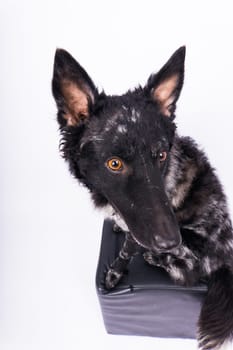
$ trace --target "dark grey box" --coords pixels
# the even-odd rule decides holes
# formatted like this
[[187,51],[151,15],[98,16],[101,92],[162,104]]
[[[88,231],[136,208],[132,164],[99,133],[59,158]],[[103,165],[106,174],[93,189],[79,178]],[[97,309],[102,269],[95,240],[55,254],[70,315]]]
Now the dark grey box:
[[201,305],[207,290],[207,285],[201,284],[191,287],[184,287],[175,285],[164,270],[150,266],[145,262],[142,256],[136,256],[130,264],[127,272],[115,289],[109,291],[104,288],[104,279],[106,271],[110,264],[117,256],[125,236],[121,233],[115,233],[112,228],[113,225],[111,221],[106,220],[103,227],[102,240],[98,265],[96,276],[96,286],[105,325],[107,332],[112,334],[133,335],[173,338],[195,338],[196,332],[196,327]]

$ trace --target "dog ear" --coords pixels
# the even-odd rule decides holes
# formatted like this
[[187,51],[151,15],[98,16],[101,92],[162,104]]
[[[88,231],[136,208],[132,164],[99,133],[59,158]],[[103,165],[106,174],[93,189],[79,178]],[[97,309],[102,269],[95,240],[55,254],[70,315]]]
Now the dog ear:
[[176,108],[176,102],[178,99],[182,88],[184,77],[184,70],[185,50],[184,46],[178,49],[171,57],[166,64],[162,67],[160,71],[149,78],[146,88],[153,100],[159,104],[162,114],[168,117],[174,117],[174,113]]
[[55,54],[54,65],[54,69],[52,83],[52,90],[58,109],[58,120],[61,126],[77,126],[80,122],[82,120],[89,117],[91,108],[95,101],[97,94],[97,90],[89,76],[73,57],[66,51],[62,49],[57,49]]

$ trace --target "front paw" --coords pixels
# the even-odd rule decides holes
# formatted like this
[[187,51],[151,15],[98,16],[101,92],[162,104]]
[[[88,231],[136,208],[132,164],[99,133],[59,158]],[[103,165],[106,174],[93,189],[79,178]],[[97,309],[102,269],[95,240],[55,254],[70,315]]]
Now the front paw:
[[121,278],[123,274],[123,273],[117,271],[113,269],[109,269],[107,272],[105,280],[105,285],[107,289],[111,289],[115,287],[117,285]]
[[146,251],[143,255],[145,261],[149,264],[155,266],[160,267],[162,266],[161,261],[159,257],[154,255],[152,252],[148,251]]

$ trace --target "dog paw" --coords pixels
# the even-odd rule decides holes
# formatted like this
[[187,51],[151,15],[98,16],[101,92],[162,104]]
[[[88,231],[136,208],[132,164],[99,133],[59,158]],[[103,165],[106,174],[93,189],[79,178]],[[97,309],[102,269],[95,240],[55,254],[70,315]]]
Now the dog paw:
[[105,280],[105,285],[107,289],[111,289],[115,287],[117,285],[121,278],[123,274],[124,273],[117,272],[117,271],[113,269],[109,269],[107,272]]
[[151,252],[148,251],[143,254],[144,259],[147,263],[151,265],[160,267],[162,265],[160,259],[151,253]]

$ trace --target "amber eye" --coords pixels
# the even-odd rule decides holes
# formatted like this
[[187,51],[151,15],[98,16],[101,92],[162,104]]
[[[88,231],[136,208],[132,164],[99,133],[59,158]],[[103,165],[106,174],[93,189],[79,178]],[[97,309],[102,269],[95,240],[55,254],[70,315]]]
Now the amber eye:
[[112,158],[107,161],[107,166],[110,170],[115,171],[121,171],[123,168],[123,162],[118,158]]
[[164,152],[160,152],[159,155],[159,161],[162,162],[166,160],[167,156],[167,152],[163,151]]

